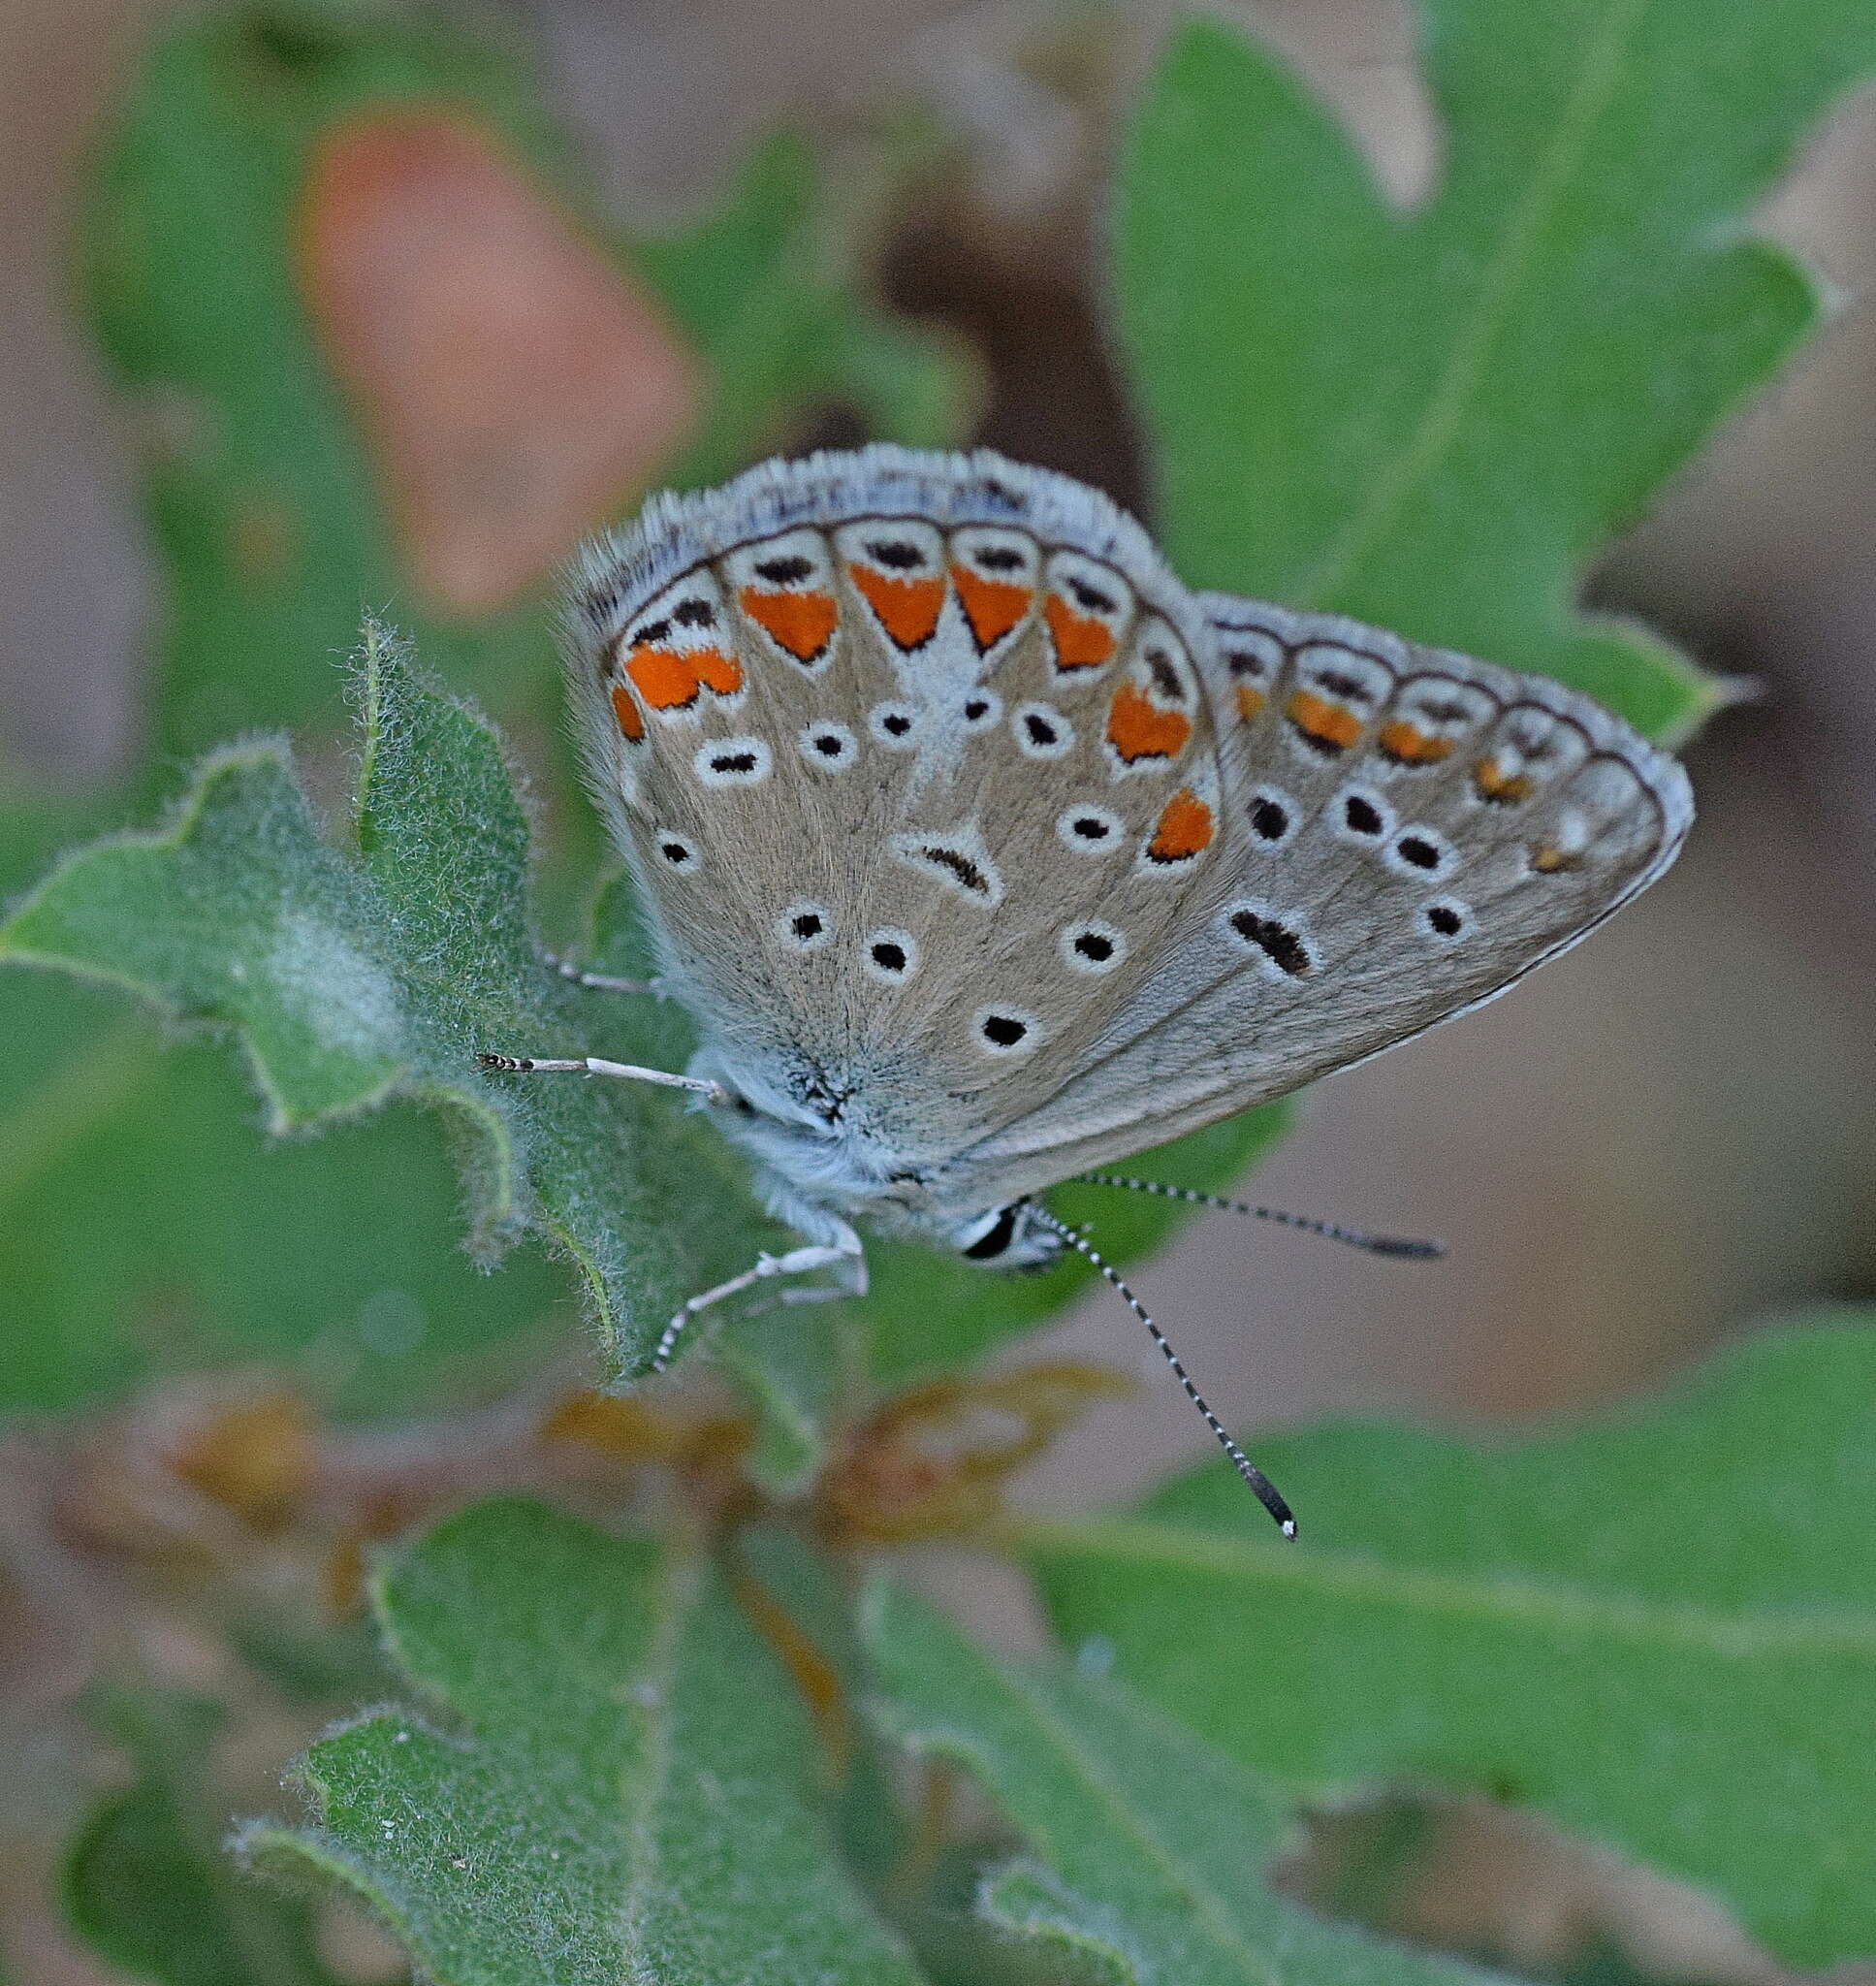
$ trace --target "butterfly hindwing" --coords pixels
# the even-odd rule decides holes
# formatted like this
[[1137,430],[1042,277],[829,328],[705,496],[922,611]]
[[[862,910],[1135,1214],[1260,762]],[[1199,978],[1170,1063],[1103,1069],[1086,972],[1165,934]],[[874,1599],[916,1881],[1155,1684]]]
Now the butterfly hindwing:
[[1150,964],[1122,1013],[1091,1040],[1049,1105],[969,1153],[994,1195],[1021,1192],[1207,1123],[1367,1057],[1490,998],[1586,933],[1669,866],[1692,819],[1691,797],[1681,768],[1594,703],[1553,683],[1423,647],[1336,617],[1302,615],[1227,595],[1200,596],[1214,639],[1202,666],[1219,723],[1227,857],[1175,940]]

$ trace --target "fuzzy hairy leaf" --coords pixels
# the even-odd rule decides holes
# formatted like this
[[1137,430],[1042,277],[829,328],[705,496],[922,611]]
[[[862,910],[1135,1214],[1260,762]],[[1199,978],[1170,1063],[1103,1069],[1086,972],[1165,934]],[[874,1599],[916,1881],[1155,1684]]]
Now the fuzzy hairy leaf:
[[323,841],[282,747],[265,743],[212,754],[175,818],[157,833],[111,838],[70,856],[0,927],[0,954],[132,987],[178,1015],[235,1025],[277,1130],[302,1128],[397,1093],[442,1108],[454,1124],[468,1184],[475,1246],[490,1255],[531,1223],[575,1263],[617,1370],[637,1371],[675,1304],[720,1265],[747,1260],[761,1239],[736,1161],[669,1096],[622,1083],[489,1078],[476,1070],[477,1053],[641,1048],[657,1011],[595,1009],[539,959],[527,924],[527,830],[494,736],[482,720],[414,682],[397,644],[374,627],[361,657],[364,734],[356,861]]
[[1876,1913],[1863,1848],[1876,1825],[1876,1759],[1866,1709],[1876,1686],[1876,1542],[1866,1517],[1876,1493],[1876,1332],[1858,1317],[1749,1340],[1670,1395],[1527,1438],[1454,1440],[1379,1425],[1259,1438],[1258,1457],[1297,1505],[1303,1539],[1288,1549],[1269,1536],[1231,1477],[1209,1467],[1176,1479],[1128,1515],[1025,1526],[1021,1544],[1065,1636],[1111,1643],[1118,1675],[1248,1767],[1314,1792],[1384,1777],[1494,1792],[1718,1893],[1754,1934],[1794,1964],[1816,1965],[1876,1949]]
[[[0,1362],[0,1410],[51,1411],[130,1389],[150,1375],[259,1358],[293,1361],[321,1398],[346,1410],[393,1410],[459,1378],[464,1357],[486,1357],[491,1340],[530,1330],[563,1302],[563,1282],[535,1250],[525,1251],[499,1282],[478,1274],[460,1251],[460,1193],[433,1123],[406,1105],[341,1128],[330,1142],[259,1139],[252,1089],[218,1046],[168,1040],[116,995],[48,974],[0,973],[0,1025],[11,1046],[0,1072],[0,1287],[4,1287],[7,1355]],[[44,871],[59,844],[111,821],[125,802],[72,805],[0,794],[0,892],[11,893]]]
[[105,1961],[128,1975],[169,1986],[332,1986],[334,1978],[315,1953],[309,1911],[302,1902],[269,1894],[241,1877],[223,1850],[224,1820],[203,1798],[209,1749],[225,1714],[210,1700],[173,1690],[123,1688],[100,1694],[91,1706],[98,1724],[129,1750],[139,1774],[133,1785],[99,1802],[67,1850],[63,1875],[64,1903],[71,1925]]
[[339,1882],[374,1907],[441,1986],[636,1980],[666,1986],[750,1986],[788,1978],[843,1986],[913,1986],[916,1974],[898,1938],[871,1912],[841,1866],[824,1810],[813,1736],[782,1671],[700,1555],[610,1536],[531,1504],[496,1501],[448,1521],[376,1581],[375,1603],[393,1654],[426,1703],[425,1712],[379,1712],[313,1746],[302,1769],[320,1814],[314,1829],[250,1825],[239,1845],[255,1866]]
[[1743,230],[1820,112],[1876,66],[1876,15],[1860,0],[1775,0],[1716,18],[1704,0],[1419,0],[1422,64],[1442,138],[1434,191],[1411,212],[1392,208],[1349,136],[1278,62],[1221,22],[1197,20],[1178,32],[1134,120],[1118,184],[1116,284],[1125,347],[1148,432],[1165,546],[1190,581],[1356,617],[1580,686],[1654,733],[1683,729],[1714,702],[1717,687],[1656,638],[1575,610],[1579,571],[1816,325],[1820,300],[1802,270]]
[[1450,1986],[1480,1974],[1327,1924],[1271,1891],[1263,1872],[1288,1836],[1290,1812],[1276,1793],[1116,1684],[1050,1663],[999,1661],[912,1595],[881,1583],[869,1594],[865,1627],[878,1681],[881,1726],[913,1751],[966,1766],[1024,1833],[1039,1862],[1020,1862],[987,1875],[978,1895],[978,1913],[1017,1939],[1104,1962],[1103,1972],[1121,1981],[1298,1986]]

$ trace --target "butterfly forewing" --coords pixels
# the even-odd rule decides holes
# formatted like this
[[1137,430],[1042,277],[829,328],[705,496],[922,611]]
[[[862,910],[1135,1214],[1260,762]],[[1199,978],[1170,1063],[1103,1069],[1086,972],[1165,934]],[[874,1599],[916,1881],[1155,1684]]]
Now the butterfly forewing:
[[[1182,901],[1221,840],[1217,742],[1186,596],[1116,512],[1073,486],[997,464],[1005,485],[951,474],[947,507],[887,476],[783,489],[784,505],[733,507],[683,571],[641,554],[635,586],[609,560],[585,596],[580,658],[595,780],[661,928],[672,979],[708,1028],[789,1079],[853,1095],[916,1162],[939,1161],[1043,1104],[1154,958],[1176,941]],[[776,507],[802,521],[767,530]]]

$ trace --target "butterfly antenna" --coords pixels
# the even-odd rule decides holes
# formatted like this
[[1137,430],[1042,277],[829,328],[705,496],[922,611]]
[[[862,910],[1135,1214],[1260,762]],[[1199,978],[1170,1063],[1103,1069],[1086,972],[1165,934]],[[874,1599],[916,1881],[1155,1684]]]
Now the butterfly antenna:
[[1331,1223],[1173,1185],[1123,1175],[1089,1173],[1075,1176],[1077,1181],[1147,1194],[1265,1221],[1322,1237],[1380,1256],[1419,1260],[1441,1259],[1447,1254],[1446,1244],[1440,1240],[1372,1234]]
[[1090,1263],[1125,1301],[1151,1335],[1190,1400],[1196,1408],[1239,1474],[1276,1522],[1286,1538],[1294,1539],[1298,1533],[1295,1519],[1285,1498],[1232,1438],[1194,1385],[1166,1336],[1115,1268],[1097,1250],[1082,1232],[1058,1219],[1052,1212],[1032,1201],[1029,1207],[1033,1216]]

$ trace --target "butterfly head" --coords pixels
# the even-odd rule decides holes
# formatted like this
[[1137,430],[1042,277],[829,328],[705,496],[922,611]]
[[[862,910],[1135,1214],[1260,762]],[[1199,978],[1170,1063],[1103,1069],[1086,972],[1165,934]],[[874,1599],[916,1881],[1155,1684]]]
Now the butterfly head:
[[947,1224],[938,1238],[969,1261],[1002,1269],[1039,1269],[1055,1263],[1065,1246],[1059,1233],[1042,1220],[1033,1204],[1028,1201],[1017,1201]]

